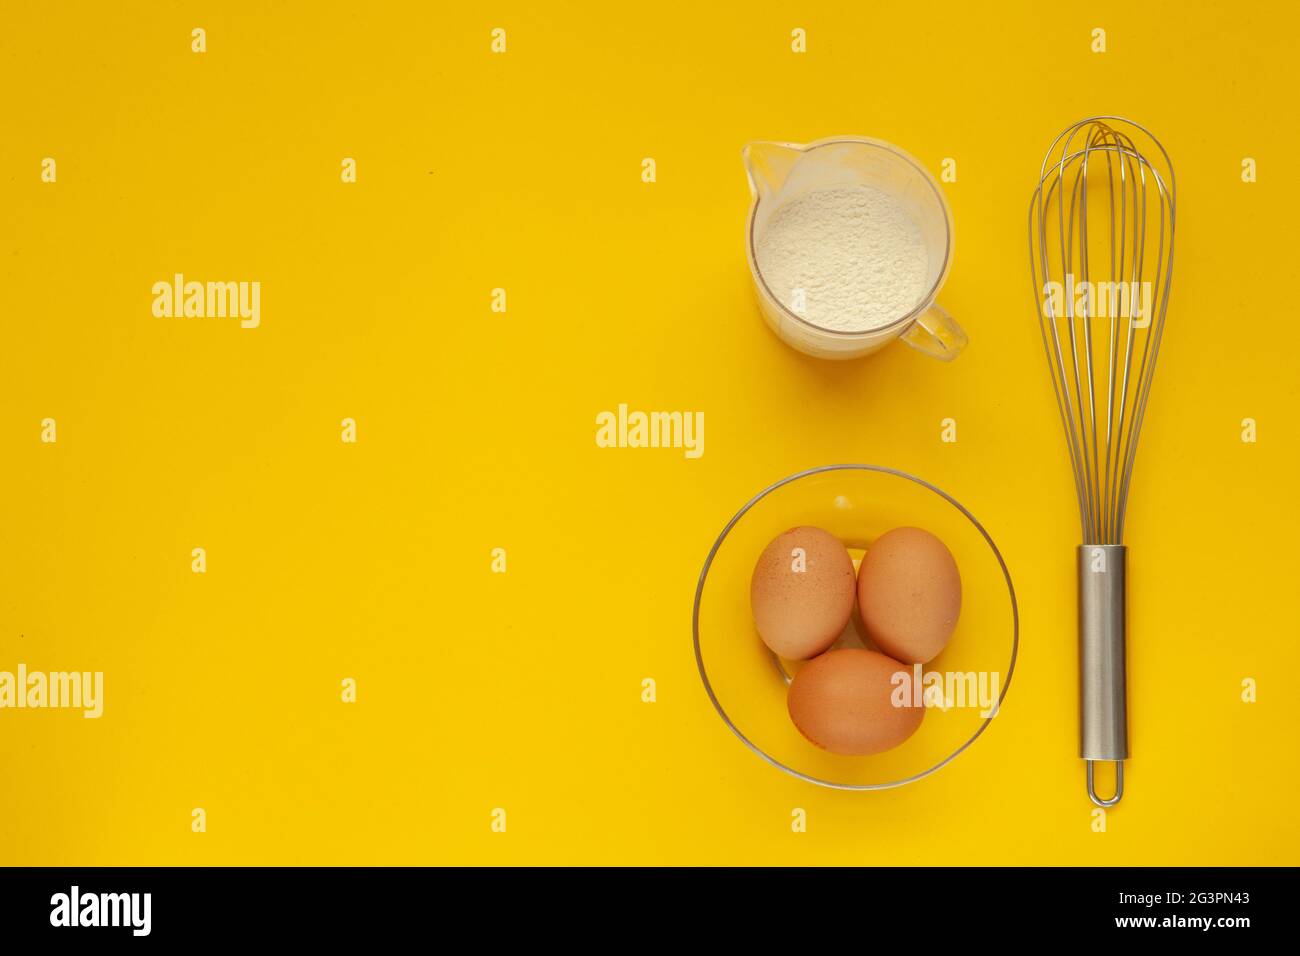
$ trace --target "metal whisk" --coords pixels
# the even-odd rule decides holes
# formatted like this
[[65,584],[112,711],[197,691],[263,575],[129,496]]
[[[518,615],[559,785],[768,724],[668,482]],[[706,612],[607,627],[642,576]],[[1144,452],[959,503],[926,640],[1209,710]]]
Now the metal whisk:
[[[1117,804],[1123,795],[1123,762],[1128,756],[1125,662],[1125,571],[1124,520],[1136,452],[1163,331],[1172,276],[1175,211],[1174,173],[1167,152],[1145,128],[1119,117],[1103,116],[1077,122],[1056,137],[1045,158],[1029,212],[1031,272],[1045,350],[1070,456],[1079,504],[1083,538],[1078,553],[1081,720],[1081,755],[1086,762],[1087,791],[1094,803],[1105,808]],[[1116,785],[1112,798],[1100,798],[1095,791],[1094,763],[1115,761]]]

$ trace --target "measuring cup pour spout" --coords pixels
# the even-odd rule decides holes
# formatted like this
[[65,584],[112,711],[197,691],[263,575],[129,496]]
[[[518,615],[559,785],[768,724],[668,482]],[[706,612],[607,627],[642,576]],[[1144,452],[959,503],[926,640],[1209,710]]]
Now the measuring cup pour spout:
[[746,145],[741,153],[753,197],[759,201],[770,200],[780,191],[791,171],[803,154],[804,149],[791,144],[774,142],[756,141]]

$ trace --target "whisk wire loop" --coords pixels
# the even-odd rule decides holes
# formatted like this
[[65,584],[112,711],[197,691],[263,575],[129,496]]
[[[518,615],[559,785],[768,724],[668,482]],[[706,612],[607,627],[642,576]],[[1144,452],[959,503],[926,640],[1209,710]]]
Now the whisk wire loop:
[[1173,171],[1165,150],[1145,128],[1119,117],[1096,117],[1074,124],[1057,137],[1044,160],[1029,211],[1031,270],[1043,341],[1074,477],[1084,543],[1122,543],[1125,514],[1142,421],[1145,415],[1165,319],[1172,268],[1175,208]]

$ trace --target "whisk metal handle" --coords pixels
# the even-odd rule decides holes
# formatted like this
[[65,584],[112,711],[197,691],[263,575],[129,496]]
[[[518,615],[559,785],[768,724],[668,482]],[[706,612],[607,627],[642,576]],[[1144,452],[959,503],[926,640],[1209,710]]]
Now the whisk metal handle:
[[[1081,756],[1088,762],[1087,771],[1088,792],[1093,802],[1101,806],[1115,805],[1122,794],[1122,763],[1128,756],[1125,651],[1125,599],[1126,549],[1123,545],[1092,544],[1079,546],[1077,554],[1078,585],[1081,711]],[[1117,765],[1116,792],[1112,798],[1104,799],[1096,795],[1093,778],[1094,761],[1115,761]]]

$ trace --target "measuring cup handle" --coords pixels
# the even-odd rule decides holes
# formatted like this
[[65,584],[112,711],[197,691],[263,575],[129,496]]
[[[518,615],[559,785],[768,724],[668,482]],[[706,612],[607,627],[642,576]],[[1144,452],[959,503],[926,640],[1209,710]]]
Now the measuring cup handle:
[[926,312],[922,314],[902,336],[903,341],[924,354],[949,362],[958,355],[970,341],[967,334],[945,310],[934,303]]

